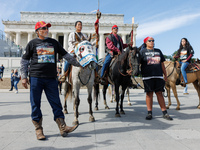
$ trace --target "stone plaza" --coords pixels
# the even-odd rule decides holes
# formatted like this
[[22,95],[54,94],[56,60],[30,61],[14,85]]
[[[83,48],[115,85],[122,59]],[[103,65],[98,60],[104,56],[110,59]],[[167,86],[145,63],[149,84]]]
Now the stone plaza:
[[[123,115],[119,118],[115,118],[115,107],[116,103],[110,103],[110,96],[107,95],[109,110],[105,110],[102,98],[99,102],[99,111],[94,111],[95,122],[89,122],[87,95],[86,89],[81,89],[80,94],[79,121],[80,123],[79,127],[65,138],[61,137],[57,126],[53,119],[53,116],[51,108],[44,94],[43,93],[42,100],[43,123],[44,133],[47,138],[45,141],[37,141],[33,125],[30,118],[31,109],[29,99],[29,90],[21,89],[17,95],[12,92],[8,92],[8,89],[0,89],[0,107],[1,105],[0,114],[0,140],[1,138],[0,149],[7,150],[36,150],[40,149],[45,150],[96,150],[103,150],[107,149],[112,150],[121,149],[130,150],[199,150],[200,144],[200,130],[199,126],[200,122],[200,110],[195,107],[200,103],[196,92],[191,83],[189,86],[189,95],[182,95],[183,89],[179,85],[178,93],[181,104],[181,110],[175,110],[176,106],[175,98],[172,95],[172,105],[168,111],[174,120],[172,121],[168,121],[162,118],[162,113],[154,94],[153,118],[151,121],[145,120],[146,112],[145,92],[141,89],[131,89],[130,96],[132,106],[127,105],[127,97],[125,97],[124,106],[125,115]],[[69,114],[66,114],[66,123],[71,126],[74,118],[72,103],[68,102],[68,108]],[[63,103],[64,99],[63,95],[60,95],[62,103]]]

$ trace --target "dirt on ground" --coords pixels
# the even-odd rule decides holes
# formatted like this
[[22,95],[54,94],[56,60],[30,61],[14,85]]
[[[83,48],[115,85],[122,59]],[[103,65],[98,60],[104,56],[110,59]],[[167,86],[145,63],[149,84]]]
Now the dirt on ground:
[[[11,87],[11,83],[10,78],[3,78],[3,81],[0,81],[0,89],[10,89]],[[143,88],[143,83],[141,78],[135,78],[136,82],[135,83],[134,79],[132,79],[134,84],[135,84],[139,83]],[[18,84],[18,88],[20,89],[24,89],[23,85],[22,87],[21,79]],[[29,85],[28,86],[29,88]]]
[[[3,78],[3,81],[0,81],[0,89],[10,89],[11,87],[11,82],[10,78]],[[23,85],[22,87],[21,79],[18,84],[18,88],[20,89],[24,89]]]

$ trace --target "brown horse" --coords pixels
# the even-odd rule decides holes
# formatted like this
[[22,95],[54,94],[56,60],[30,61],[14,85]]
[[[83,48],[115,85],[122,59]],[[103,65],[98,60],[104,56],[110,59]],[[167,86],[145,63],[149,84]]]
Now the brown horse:
[[[166,82],[165,86],[167,90],[168,100],[168,105],[166,106],[168,109],[171,104],[170,92],[170,88],[172,88],[172,90],[177,102],[177,105],[176,110],[180,110],[180,104],[177,93],[176,86],[176,85],[180,84],[177,81],[179,80],[180,72],[180,68],[178,68],[178,64],[174,62],[170,61],[165,61],[164,63],[166,70],[168,78],[167,82]],[[200,108],[200,70],[195,72],[189,73],[187,73],[187,76],[188,84],[192,82],[198,94],[199,98],[199,103],[197,107],[199,110]]]

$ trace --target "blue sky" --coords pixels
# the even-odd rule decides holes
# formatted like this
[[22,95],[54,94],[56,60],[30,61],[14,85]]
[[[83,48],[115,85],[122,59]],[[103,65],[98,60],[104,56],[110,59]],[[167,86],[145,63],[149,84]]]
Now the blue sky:
[[[200,46],[198,38],[200,34],[200,0],[141,0],[143,1],[135,0],[100,0],[100,10],[102,13],[119,14],[124,14],[124,23],[129,23],[130,25],[132,21],[132,17],[135,17],[135,23],[139,24],[137,31],[136,41],[136,45],[139,46],[142,44],[143,40],[146,36],[150,36],[154,37],[155,41],[155,47],[161,49],[164,55],[170,55],[179,48],[181,38],[186,37],[190,42],[195,52],[194,58],[200,58]],[[84,12],[89,13],[97,9],[98,9],[98,0],[44,0],[0,0],[0,19],[13,21],[15,20],[20,21],[20,11],[30,11],[53,12]],[[3,30],[2,22],[0,22],[0,30]]]

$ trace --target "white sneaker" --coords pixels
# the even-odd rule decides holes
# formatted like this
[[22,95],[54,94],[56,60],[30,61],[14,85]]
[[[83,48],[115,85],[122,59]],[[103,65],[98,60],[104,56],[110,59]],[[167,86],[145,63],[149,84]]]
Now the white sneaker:
[[17,94],[18,92],[16,89],[15,93]]

